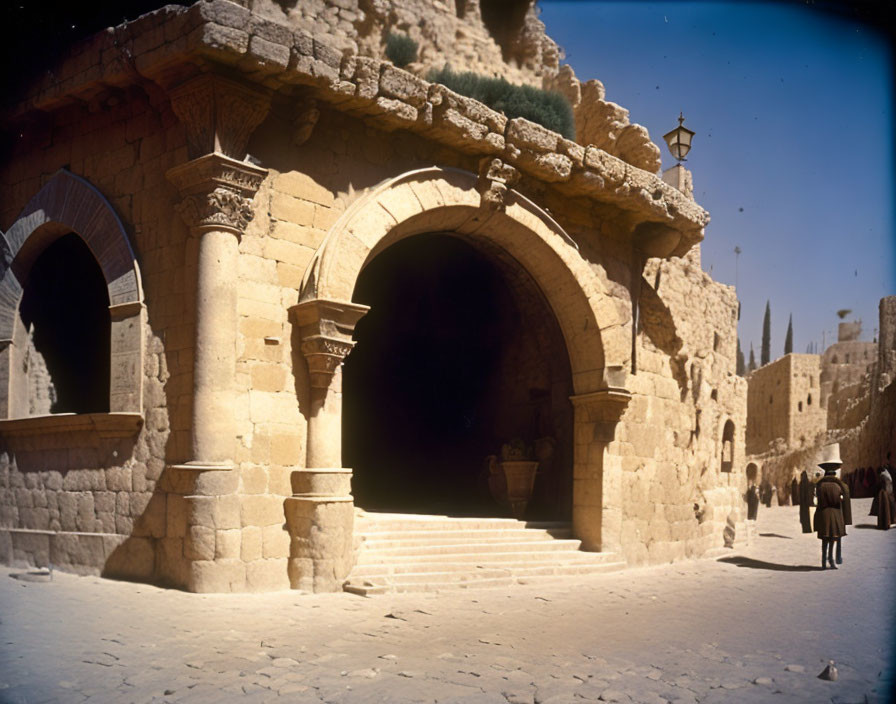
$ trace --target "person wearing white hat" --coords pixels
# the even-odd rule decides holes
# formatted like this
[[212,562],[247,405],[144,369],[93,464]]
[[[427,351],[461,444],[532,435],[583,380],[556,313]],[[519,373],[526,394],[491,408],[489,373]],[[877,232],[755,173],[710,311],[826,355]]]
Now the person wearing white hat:
[[825,474],[816,485],[817,508],[814,519],[814,527],[818,536],[822,541],[822,569],[837,569],[834,559],[834,545],[838,546],[836,563],[842,563],[841,540],[846,534],[845,526],[851,523],[851,510],[848,488],[836,475],[837,471],[842,464],[840,459],[839,442],[823,447],[821,460],[818,464]]

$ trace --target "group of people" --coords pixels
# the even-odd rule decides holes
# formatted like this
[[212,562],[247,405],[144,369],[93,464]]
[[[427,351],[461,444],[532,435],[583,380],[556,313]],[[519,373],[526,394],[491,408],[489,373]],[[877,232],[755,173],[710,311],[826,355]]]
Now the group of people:
[[[873,496],[870,515],[877,517],[877,528],[887,531],[896,521],[896,498],[894,492],[891,463],[891,453],[887,453],[886,465],[875,469],[858,469],[841,479],[838,475],[841,465],[839,443],[833,443],[823,448],[821,461],[817,465],[825,474],[814,483],[807,471],[802,471],[799,481],[795,478],[791,482],[790,500],[793,505],[799,505],[799,514],[803,533],[816,532],[822,543],[822,569],[837,569],[837,565],[842,563],[842,539],[846,534],[846,525],[852,525],[851,496]],[[760,502],[770,505],[774,492],[767,487],[769,481],[764,479],[761,486],[751,482],[745,495],[748,520],[756,520]],[[867,490],[869,483],[869,470],[874,474],[874,490]],[[813,505],[816,509],[813,520],[810,509]]]

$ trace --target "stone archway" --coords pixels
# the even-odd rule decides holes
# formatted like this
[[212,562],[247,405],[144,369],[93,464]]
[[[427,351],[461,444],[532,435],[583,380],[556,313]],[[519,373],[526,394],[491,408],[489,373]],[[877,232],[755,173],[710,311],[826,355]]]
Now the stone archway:
[[[455,169],[433,168],[410,172],[378,186],[355,201],[335,224],[308,269],[298,304],[291,311],[309,368],[313,399],[308,410],[307,469],[294,474],[294,499],[288,500],[287,517],[294,535],[304,527],[331,521],[351,528],[350,470],[341,466],[341,364],[352,348],[352,330],[368,308],[351,301],[357,280],[366,265],[387,248],[413,235],[445,231],[499,250],[525,270],[541,290],[561,332],[569,358],[574,419],[573,500],[573,531],[588,550],[613,550],[619,547],[621,530],[621,468],[608,451],[618,421],[630,397],[624,383],[632,346],[610,296],[571,238],[548,213],[517,192],[501,187],[499,202],[494,199],[496,188],[473,174]],[[299,548],[291,557],[290,579],[294,587],[324,589],[323,580],[338,580],[339,568],[323,577],[314,563],[319,561],[325,570],[333,570],[333,563],[314,559],[308,542],[292,541]]]
[[502,445],[518,439],[541,462],[524,518],[531,520],[570,520],[572,507],[573,411],[569,398],[573,393],[568,357],[560,329],[538,286],[516,262],[489,245],[450,233],[428,233],[405,238],[381,252],[365,266],[359,277],[354,299],[371,309],[358,323],[353,337],[356,345],[343,366],[343,458],[352,469],[355,503],[368,510],[506,517],[510,512],[497,464]]
[[30,201],[2,239],[7,263],[0,274],[0,379],[2,383],[0,394],[0,419],[10,418],[10,384],[15,333],[23,288],[21,283],[27,276],[34,261],[50,245],[61,237],[72,232],[79,236],[90,250],[102,273],[108,296],[111,328],[109,412],[142,413],[143,297],[139,269],[122,223],[109,203],[96,188],[83,179],[65,170],[59,170]]

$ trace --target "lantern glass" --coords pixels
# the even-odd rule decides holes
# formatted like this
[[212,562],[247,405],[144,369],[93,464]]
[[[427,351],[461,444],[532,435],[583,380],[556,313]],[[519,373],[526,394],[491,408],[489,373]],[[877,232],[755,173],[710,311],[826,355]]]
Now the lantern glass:
[[691,142],[694,132],[682,126],[683,117],[679,117],[679,126],[663,136],[673,157],[680,161],[683,161],[691,148]]

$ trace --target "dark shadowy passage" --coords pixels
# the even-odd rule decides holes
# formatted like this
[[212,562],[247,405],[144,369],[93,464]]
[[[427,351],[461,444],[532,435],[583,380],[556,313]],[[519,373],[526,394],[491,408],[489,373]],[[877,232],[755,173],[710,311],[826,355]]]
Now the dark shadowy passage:
[[357,505],[370,509],[490,516],[508,515],[489,490],[487,455],[499,455],[502,444],[517,438],[529,445],[552,448],[551,456],[541,464],[527,518],[564,519],[571,515],[572,473],[572,434],[571,379],[567,354],[558,324],[533,279],[509,256],[482,242],[471,243],[451,235],[433,234],[411,237],[388,248],[365,267],[356,285],[354,301],[371,307],[355,328],[356,346],[345,362],[343,385],[343,455],[345,465],[354,469],[353,490]]
[[24,291],[19,310],[26,329],[31,329],[34,348],[43,358],[57,399],[50,408],[53,413],[109,412],[110,334],[109,302],[106,284],[100,267],[87,245],[77,234],[71,233],[59,238],[45,249],[34,262],[24,283]]

